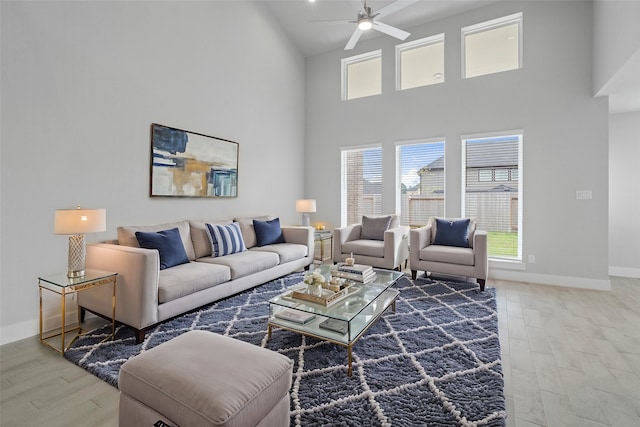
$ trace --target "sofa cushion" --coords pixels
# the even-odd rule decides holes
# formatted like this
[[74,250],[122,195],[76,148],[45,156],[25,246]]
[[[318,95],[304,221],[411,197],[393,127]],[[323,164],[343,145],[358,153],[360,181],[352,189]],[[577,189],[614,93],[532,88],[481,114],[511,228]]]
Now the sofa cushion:
[[461,247],[469,247],[469,237],[468,235],[470,219],[451,220],[441,219],[436,219],[436,235],[433,244],[438,245]]
[[361,239],[380,240],[384,240],[384,232],[389,229],[391,221],[391,217],[389,214],[388,216],[374,217],[362,216],[362,222]]
[[257,246],[262,246],[281,243],[285,242],[281,228],[279,218],[275,218],[267,221],[253,220],[254,229],[256,234]]
[[228,255],[245,251],[246,249],[240,229],[239,225],[236,222],[228,225],[218,225],[206,224],[209,234],[210,241],[212,249],[212,256],[218,257]]
[[357,263],[357,255],[369,256],[379,258],[384,258],[384,242],[380,240],[355,240],[346,242],[342,246],[342,253],[353,253],[354,257]]
[[268,220],[271,218],[268,216],[258,216],[250,218],[234,218],[234,221],[239,223],[243,236],[246,248],[250,248],[256,246],[257,242],[256,234],[254,229],[253,222],[254,219],[261,220]]
[[231,273],[229,268],[225,266],[208,264],[195,262],[191,262],[160,271],[158,287],[158,303],[165,303],[210,287],[227,282],[231,279]]
[[206,226],[207,223],[212,224],[227,225],[232,223],[232,220],[213,220],[209,221],[199,220],[189,220],[191,238],[195,254],[195,259],[207,256],[211,256],[212,252],[212,248],[207,227]]
[[198,259],[197,262],[223,265],[228,267],[231,272],[231,279],[233,280],[274,267],[279,264],[279,254],[263,251],[256,251],[250,250],[239,253],[229,255],[222,257],[206,257]]
[[280,264],[282,264],[293,261],[303,258],[307,255],[308,250],[307,246],[299,244],[287,243],[283,243],[279,244],[276,244],[259,247],[255,247],[250,250],[255,251],[262,251],[276,253],[280,258]]
[[470,248],[466,248],[451,246],[430,245],[420,250],[419,256],[420,260],[434,262],[438,262],[461,265],[473,266],[475,260],[473,250]]
[[189,260],[183,246],[178,228],[168,229],[157,232],[145,232],[137,231],[135,234],[141,248],[158,250],[160,261],[160,271],[171,267],[189,262]]
[[191,236],[189,222],[186,220],[182,221],[148,226],[121,226],[117,228],[118,244],[120,245],[132,247],[140,247],[135,234],[136,231],[149,232],[156,232],[174,228],[178,228],[185,252],[190,260],[195,260],[195,254],[191,240]]

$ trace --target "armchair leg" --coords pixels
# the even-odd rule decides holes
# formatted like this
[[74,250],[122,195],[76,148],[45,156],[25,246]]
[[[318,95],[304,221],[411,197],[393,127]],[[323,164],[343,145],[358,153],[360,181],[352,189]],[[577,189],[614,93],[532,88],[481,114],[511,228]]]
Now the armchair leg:
[[485,288],[485,279],[477,279],[478,283],[480,287],[480,291],[483,292],[484,292]]
[[411,272],[412,280],[416,280],[417,274],[417,270],[411,270]]

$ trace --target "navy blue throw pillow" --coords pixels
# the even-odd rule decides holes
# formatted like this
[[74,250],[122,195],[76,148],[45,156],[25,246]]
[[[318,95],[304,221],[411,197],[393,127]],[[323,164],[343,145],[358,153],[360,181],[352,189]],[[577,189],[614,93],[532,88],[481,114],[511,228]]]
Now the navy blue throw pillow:
[[461,247],[469,247],[468,231],[470,222],[470,219],[452,220],[440,219],[436,219],[436,236],[433,245],[439,245]]
[[165,230],[158,232],[144,232],[136,231],[135,235],[141,248],[152,249],[158,250],[159,254],[161,270],[190,262],[184,248],[178,228],[173,229]]
[[279,218],[277,218],[267,221],[253,220],[254,229],[256,234],[257,242],[257,246],[262,246],[279,243],[285,243],[285,240],[281,230]]

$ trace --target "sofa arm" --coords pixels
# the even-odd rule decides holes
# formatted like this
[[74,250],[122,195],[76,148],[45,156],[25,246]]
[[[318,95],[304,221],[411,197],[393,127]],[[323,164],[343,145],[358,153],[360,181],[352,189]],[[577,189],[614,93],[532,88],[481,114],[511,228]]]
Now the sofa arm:
[[[87,268],[111,271],[118,273],[116,289],[116,320],[139,330],[158,322],[158,292],[159,270],[160,265],[158,251],[110,244],[89,244],[86,249],[86,264]],[[78,301],[80,306],[104,316],[111,317],[111,287],[98,287],[78,293]]]
[[488,259],[487,236],[487,232],[483,230],[476,230],[473,237],[473,249],[475,262],[476,274],[476,278],[481,279],[486,279],[488,276]]
[[400,226],[384,231],[384,256],[385,260],[394,259],[393,266],[399,266],[407,259],[407,255],[409,227],[407,226]]
[[355,224],[348,226],[334,229],[333,238],[333,255],[332,257],[334,262],[342,262],[342,245],[347,242],[360,239],[361,231],[362,227],[361,224]]
[[314,230],[312,227],[298,226],[282,226],[281,228],[284,238],[287,243],[293,243],[307,246],[308,250],[307,256],[313,259],[314,255],[315,244],[314,239]]
[[431,240],[432,226],[424,226],[419,228],[410,230],[410,239],[409,243],[410,257],[410,263],[414,266],[418,264],[420,250],[427,246],[430,246]]

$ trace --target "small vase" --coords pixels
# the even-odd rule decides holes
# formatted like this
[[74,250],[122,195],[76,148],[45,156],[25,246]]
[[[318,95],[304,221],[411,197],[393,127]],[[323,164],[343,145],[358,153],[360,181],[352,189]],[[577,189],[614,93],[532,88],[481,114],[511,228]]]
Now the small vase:
[[310,295],[317,296],[321,296],[322,294],[322,288],[321,284],[317,283],[313,283],[313,284],[308,285],[308,292]]

